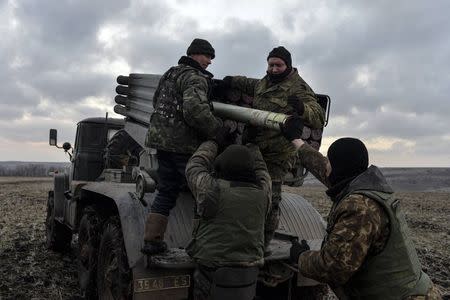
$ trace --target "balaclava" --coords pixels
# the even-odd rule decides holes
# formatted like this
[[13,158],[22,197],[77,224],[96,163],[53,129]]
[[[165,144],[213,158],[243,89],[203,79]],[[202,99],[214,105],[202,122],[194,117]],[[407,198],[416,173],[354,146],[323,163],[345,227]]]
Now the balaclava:
[[282,59],[285,63],[287,67],[285,71],[283,73],[279,74],[271,74],[267,73],[272,82],[276,83],[280,82],[291,73],[292,69],[292,60],[290,52],[285,48],[282,46],[280,46],[275,48],[268,54],[267,60],[272,57],[276,57]]
[[366,147],[360,139],[346,137],[339,139],[332,143],[328,150],[327,155],[331,165],[332,170],[328,178],[332,186],[333,186],[343,181],[357,176],[367,170],[369,161]]
[[256,182],[256,177],[254,169],[254,158],[252,154],[247,147],[240,145],[230,145],[219,155],[215,158],[214,167],[217,177],[230,181]]

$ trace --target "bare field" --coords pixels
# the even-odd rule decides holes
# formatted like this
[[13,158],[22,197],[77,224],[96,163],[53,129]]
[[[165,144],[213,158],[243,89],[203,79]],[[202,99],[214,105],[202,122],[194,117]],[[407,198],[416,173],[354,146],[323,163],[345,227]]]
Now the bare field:
[[[47,192],[52,186],[51,178],[24,178],[0,177],[0,299],[80,299],[78,287],[76,265],[76,238],[72,243],[72,250],[65,254],[60,254],[47,250],[45,246],[45,230],[44,225],[46,209]],[[402,201],[418,252],[424,268],[441,290],[450,300],[450,193],[444,192],[402,192],[397,194]],[[286,188],[291,192],[299,193],[313,204],[322,215],[326,215],[331,204],[324,193],[324,188],[317,186],[306,186],[299,188]]]

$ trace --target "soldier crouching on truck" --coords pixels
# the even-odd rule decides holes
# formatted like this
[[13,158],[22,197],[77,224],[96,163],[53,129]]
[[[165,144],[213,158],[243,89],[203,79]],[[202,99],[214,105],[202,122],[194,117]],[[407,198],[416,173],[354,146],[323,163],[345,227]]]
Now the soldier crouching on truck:
[[223,299],[246,300],[254,299],[259,266],[263,266],[264,258],[264,223],[270,206],[271,190],[271,182],[266,165],[257,146],[230,145],[218,157],[218,144],[213,141],[206,141],[198,149],[189,161],[186,170],[186,176],[188,184],[196,200],[198,219],[194,222],[193,237],[187,248],[187,253],[199,264],[194,274],[194,300],[210,299],[218,300]]
[[162,76],[153,98],[154,111],[151,118],[146,140],[146,146],[157,149],[158,171],[158,192],[151,207],[151,211],[147,218],[145,226],[143,253],[151,255],[165,251],[167,247],[163,240],[167,225],[170,211],[174,207],[181,188],[185,183],[185,168],[188,160],[192,154],[204,140],[214,137],[216,133],[223,125],[222,121],[212,114],[209,97],[211,86],[212,74],[205,70],[215,56],[215,50],[208,41],[201,39],[194,39],[187,50],[187,56],[181,56],[177,66],[172,67]]
[[[260,80],[239,76],[226,76],[223,80],[223,88],[236,89],[254,98],[252,108],[291,115],[295,113],[302,117],[306,125],[312,128],[322,128],[325,120],[324,112],[318,102],[315,94],[308,84],[300,76],[297,69],[292,67],[292,60],[290,52],[280,45],[269,52],[267,59],[267,75]],[[290,169],[294,167],[297,157],[296,149],[287,141],[283,137],[279,131],[262,128],[249,128],[247,132],[251,142],[256,143],[259,147],[266,163],[272,180],[272,204],[271,211],[266,224],[265,245],[268,246],[279,223],[279,217],[280,213],[279,204],[281,200],[281,188],[283,179]]]
[[[320,251],[310,251],[306,241],[294,243],[290,251],[291,259],[294,263],[298,263],[299,272],[306,277],[328,284],[340,299],[442,299],[427,274],[423,272],[398,199],[380,171],[376,166],[369,166],[368,152],[365,146],[360,140],[353,138],[340,138],[328,148],[328,159],[300,139],[289,138],[298,150],[301,163],[324,184],[329,188],[326,192],[333,203],[328,219],[327,232]],[[284,128],[285,134],[298,130],[295,128]]]

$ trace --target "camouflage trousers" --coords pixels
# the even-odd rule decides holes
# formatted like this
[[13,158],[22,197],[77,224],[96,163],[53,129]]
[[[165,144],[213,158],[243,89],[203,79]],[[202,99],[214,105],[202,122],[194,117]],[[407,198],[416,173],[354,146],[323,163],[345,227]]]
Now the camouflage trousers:
[[272,181],[272,202],[270,211],[266,219],[265,225],[264,244],[266,249],[273,237],[275,231],[278,227],[280,218],[280,209],[279,205],[282,199],[281,192],[281,187],[282,185],[281,181]]
[[265,223],[265,248],[267,248],[269,244],[273,237],[275,230],[278,228],[280,216],[280,208],[279,206],[282,199],[281,192],[282,183],[284,178],[288,172],[290,170],[294,167],[297,160],[297,155],[292,155],[290,154],[282,159],[272,160],[264,157],[272,182],[272,202],[270,211]]

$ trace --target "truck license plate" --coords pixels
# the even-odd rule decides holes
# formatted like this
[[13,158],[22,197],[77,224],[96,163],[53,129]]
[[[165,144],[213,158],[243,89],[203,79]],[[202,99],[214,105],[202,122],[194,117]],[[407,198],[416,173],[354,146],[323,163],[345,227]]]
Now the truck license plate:
[[168,276],[151,278],[147,278],[139,279],[135,280],[134,291],[137,293],[142,292],[146,292],[150,291],[171,289],[180,288],[186,288],[190,286],[190,275],[180,275],[178,276]]

